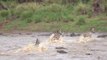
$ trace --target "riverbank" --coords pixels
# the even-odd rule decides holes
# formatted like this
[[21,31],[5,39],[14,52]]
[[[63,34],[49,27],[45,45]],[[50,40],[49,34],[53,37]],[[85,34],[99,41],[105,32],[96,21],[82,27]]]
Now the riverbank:
[[[92,6],[91,4],[87,5],[89,4],[83,4],[85,3],[77,2],[79,3],[75,5],[69,4],[63,4],[55,3],[49,4],[45,3],[43,4],[39,4],[35,2],[24,3],[20,4],[14,1],[12,2],[13,1],[8,2],[10,1],[6,2],[2,2],[2,4],[8,7],[8,10],[3,10],[5,9],[0,10],[0,30],[11,31],[19,30],[20,32],[20,30],[27,31],[48,31],[46,32],[53,31],[59,29],[66,32],[84,32],[90,30],[91,27],[95,27],[96,29],[96,31],[102,31],[107,32],[107,17],[106,12],[104,13],[102,12],[97,15],[94,15],[92,10]],[[82,14],[83,13],[85,14]]]

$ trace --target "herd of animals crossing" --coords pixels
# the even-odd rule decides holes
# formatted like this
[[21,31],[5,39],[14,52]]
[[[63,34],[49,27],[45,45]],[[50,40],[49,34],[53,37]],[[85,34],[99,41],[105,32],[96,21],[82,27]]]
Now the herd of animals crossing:
[[[61,53],[68,53],[62,49],[66,49],[63,45],[66,43],[63,38],[63,33],[62,35],[61,31],[58,30],[54,32],[50,35],[49,39],[43,42],[39,42],[41,41],[37,38],[35,42],[36,43],[30,44],[29,44],[26,46],[22,48],[18,49],[14,51],[7,51],[9,52],[6,52],[10,54],[11,52],[14,53],[23,52],[21,51],[26,52],[32,52],[33,49],[33,51],[42,52],[47,51],[49,48],[48,49],[49,45],[62,45],[60,47],[56,47],[56,48],[58,51],[56,52]],[[83,44],[88,42],[94,40],[93,37],[94,32],[95,34],[95,28],[91,28],[90,31],[85,33],[79,34],[74,33],[70,34],[71,37],[75,36],[79,36],[79,39],[76,41],[74,42],[78,43],[82,43]],[[107,37],[107,35],[99,35],[96,37],[100,38],[104,38]],[[1,54],[6,54],[4,52],[2,53],[0,53]],[[61,50],[60,51],[60,49],[61,49]]]
[[[47,44],[49,44],[47,45],[56,43],[60,44],[64,44],[64,42],[61,31],[60,31],[56,30],[58,31],[53,32],[49,38],[48,41],[44,42],[40,43],[42,42],[39,41],[39,39],[37,39],[35,45],[41,48],[39,49],[42,51],[46,49],[46,45],[44,48],[44,45]],[[72,33],[70,36],[80,36],[77,42],[76,40],[76,43],[84,43],[94,40],[93,37],[94,32],[95,34],[95,28],[94,27],[89,30],[91,31],[81,34]],[[101,35],[97,36],[98,38],[102,37],[104,37],[102,38],[107,37],[107,35]],[[42,43],[45,43],[45,44],[44,44]],[[60,48],[60,47],[59,46],[59,48]],[[63,47],[62,46],[62,48],[63,48]],[[43,45],[43,46],[42,46],[42,45]]]

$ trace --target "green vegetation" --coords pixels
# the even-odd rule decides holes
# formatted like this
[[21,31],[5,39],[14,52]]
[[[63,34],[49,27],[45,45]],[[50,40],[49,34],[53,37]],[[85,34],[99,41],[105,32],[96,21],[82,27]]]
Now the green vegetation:
[[[107,7],[106,3],[102,4],[103,3],[102,1],[101,6],[103,10],[96,12],[98,11],[94,11],[93,13],[93,7],[92,3],[94,3],[90,0],[91,1],[79,0],[78,1],[76,0],[73,2],[69,2],[65,0],[65,3],[64,0],[45,0],[41,3],[35,2],[29,2],[19,3],[13,0],[10,1],[6,0],[2,0],[0,3],[2,3],[6,7],[9,9],[0,9],[0,25],[0,29],[8,31],[6,30],[20,30],[37,31],[51,31],[55,30],[60,29],[63,31],[79,32],[88,31],[91,27],[95,27],[97,30],[98,31],[103,31],[107,32],[107,11],[103,9],[106,7],[107,9]],[[1,27],[2,25],[3,27],[2,29]]]

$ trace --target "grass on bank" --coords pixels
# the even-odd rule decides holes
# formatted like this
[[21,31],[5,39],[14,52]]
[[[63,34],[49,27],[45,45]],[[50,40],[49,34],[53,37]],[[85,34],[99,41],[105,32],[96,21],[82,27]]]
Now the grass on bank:
[[89,7],[88,7],[84,4],[81,3],[75,6],[69,5],[53,4],[47,4],[45,5],[33,3],[24,3],[22,4],[12,5],[10,5],[14,7],[11,7],[7,10],[0,10],[0,22],[2,23],[5,21],[3,20],[9,21],[8,23],[4,24],[4,30],[20,30],[37,31],[53,31],[59,29],[61,29],[63,31],[75,32],[79,32],[88,31],[91,27],[95,27],[97,30],[98,31],[107,31],[107,20],[106,15],[103,14],[95,17],[90,17],[91,14],[92,16],[92,12],[89,5]]

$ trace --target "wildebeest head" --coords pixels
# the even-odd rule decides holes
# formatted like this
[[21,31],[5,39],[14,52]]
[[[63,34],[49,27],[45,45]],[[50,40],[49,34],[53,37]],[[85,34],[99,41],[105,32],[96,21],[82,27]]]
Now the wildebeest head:
[[90,30],[92,33],[95,33],[95,27],[91,27]]
[[62,35],[61,30],[57,30],[52,33],[57,34],[58,34]]

